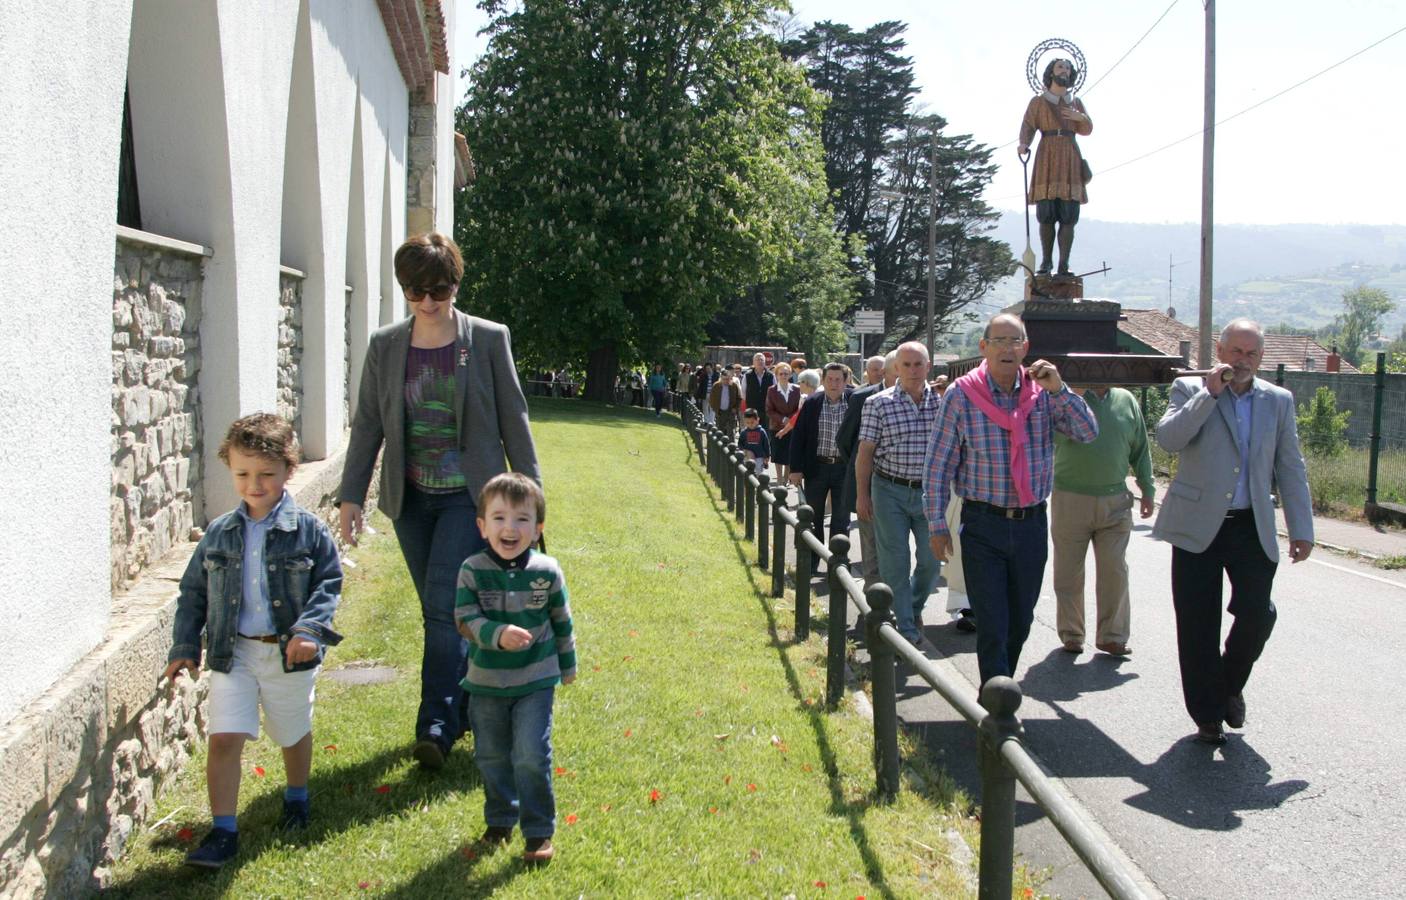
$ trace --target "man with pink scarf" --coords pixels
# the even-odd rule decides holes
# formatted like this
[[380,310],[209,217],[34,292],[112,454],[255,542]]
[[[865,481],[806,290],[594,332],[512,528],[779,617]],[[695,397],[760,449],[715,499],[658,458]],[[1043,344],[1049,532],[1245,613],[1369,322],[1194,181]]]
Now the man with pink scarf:
[[980,347],[984,360],[978,368],[958,379],[946,392],[927,449],[924,477],[924,509],[934,556],[946,561],[953,546],[945,514],[952,490],[963,498],[960,535],[967,593],[976,619],[978,664],[982,684],[996,675],[1012,676],[1032,623],[1048,553],[1046,502],[1052,487],[1055,431],[1081,443],[1091,442],[1098,434],[1097,421],[1082,398],[1067,388],[1053,364],[1039,359],[1026,370],[1022,364],[1029,347],[1023,323],[1016,315],[1000,314],[988,321]]

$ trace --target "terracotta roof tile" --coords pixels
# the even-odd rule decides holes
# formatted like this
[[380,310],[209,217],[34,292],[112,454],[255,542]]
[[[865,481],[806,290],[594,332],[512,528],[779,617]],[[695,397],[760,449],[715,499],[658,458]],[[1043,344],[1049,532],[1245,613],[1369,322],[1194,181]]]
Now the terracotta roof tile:
[[[1151,309],[1122,309],[1127,321],[1120,321],[1118,326],[1120,331],[1160,352],[1174,356],[1180,355],[1179,342],[1185,340],[1191,341],[1193,360],[1199,340],[1198,330],[1157,310]],[[1326,371],[1329,350],[1309,336],[1266,334],[1261,370],[1272,370],[1282,363],[1288,371]],[[1359,371],[1344,359],[1340,364],[1342,373],[1355,373]]]

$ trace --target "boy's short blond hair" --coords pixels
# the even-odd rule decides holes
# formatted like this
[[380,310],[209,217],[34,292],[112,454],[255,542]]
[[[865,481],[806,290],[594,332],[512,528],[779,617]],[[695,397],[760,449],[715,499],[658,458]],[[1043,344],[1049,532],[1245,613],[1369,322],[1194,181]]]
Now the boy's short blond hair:
[[492,499],[501,499],[512,506],[532,506],[535,510],[538,524],[545,522],[546,508],[545,496],[540,486],[528,476],[517,472],[507,472],[498,475],[488,481],[480,492],[477,499],[477,511],[481,517]]
[[228,466],[230,449],[269,459],[284,461],[291,471],[300,463],[301,451],[298,439],[290,422],[282,417],[271,413],[257,413],[240,418],[231,424],[218,450],[218,458]]

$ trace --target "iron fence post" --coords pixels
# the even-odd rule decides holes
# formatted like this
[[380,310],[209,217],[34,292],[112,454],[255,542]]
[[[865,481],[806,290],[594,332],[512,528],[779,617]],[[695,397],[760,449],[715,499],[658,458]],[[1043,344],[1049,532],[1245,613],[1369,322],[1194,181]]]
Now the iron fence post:
[[756,494],[757,505],[756,512],[757,521],[756,536],[759,568],[763,571],[767,571],[769,563],[769,541],[770,531],[766,514],[766,508],[771,496],[770,491],[770,476],[763,472],[759,477],[759,484]]
[[832,554],[827,575],[829,592],[828,602],[826,702],[830,708],[837,706],[843,694],[845,651],[845,637],[847,629],[847,609],[848,593],[838,578],[841,569],[848,571],[850,543],[846,535],[833,535],[828,543]]
[[979,899],[1010,898],[1012,889],[1014,842],[1014,817],[1016,794],[1016,776],[1001,756],[1001,746],[1007,740],[1021,736],[1023,729],[1015,714],[1023,697],[1018,685],[1013,679],[1003,676],[994,676],[983,685],[980,694],[981,705],[989,711],[978,726],[982,789],[981,826],[981,855],[979,869]]
[[745,536],[748,541],[755,541],[756,490],[750,478],[750,466],[744,476],[744,500]]
[[722,446],[720,474],[722,490],[726,503],[727,510],[731,512],[734,508],[735,498],[735,464],[733,447],[729,438],[722,437]]
[[772,597],[781,597],[784,592],[785,563],[784,556],[785,552],[786,524],[783,517],[788,493],[785,487],[772,487],[773,505],[772,566]]
[[717,485],[716,469],[717,471],[717,449],[716,438],[714,430],[711,425],[705,425],[705,436],[707,447],[707,469],[709,477]]
[[809,620],[811,593],[812,561],[813,554],[804,538],[811,529],[814,518],[814,512],[810,506],[802,504],[797,510],[798,524],[795,531],[794,540],[796,552],[795,577],[795,631],[798,636],[809,633]]
[[1276,386],[1283,387],[1285,376],[1285,363],[1279,363],[1276,368],[1275,382]]
[[1377,502],[1377,491],[1379,456],[1381,438],[1386,366],[1386,352],[1377,352],[1376,371],[1374,379],[1373,417],[1369,450],[1368,479],[1366,491],[1366,513],[1370,520]]
[[892,610],[892,593],[888,586],[880,582],[867,587],[865,593],[872,612],[866,617],[866,642],[870,652],[872,693],[874,724],[874,758],[877,794],[886,801],[894,799],[899,791],[899,759],[897,729],[895,656],[893,647],[879,635],[882,624],[897,625]]
[[744,521],[748,479],[747,481],[745,451],[739,447],[734,451],[733,476],[735,480],[734,492],[736,521],[740,524]]

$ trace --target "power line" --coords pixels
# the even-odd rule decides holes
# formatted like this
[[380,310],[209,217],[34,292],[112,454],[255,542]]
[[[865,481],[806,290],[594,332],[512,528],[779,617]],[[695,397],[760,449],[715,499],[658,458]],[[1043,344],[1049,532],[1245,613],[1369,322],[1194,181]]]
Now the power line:
[[[1216,122],[1215,127],[1225,124],[1306,84],[1361,55],[1392,38],[1406,31],[1406,25],[1323,69],[1268,97],[1234,113]],[[1202,135],[1207,129],[1203,128],[1198,130],[1149,152],[1102,170],[1103,175],[1147,158]]]
[[1168,7],[1137,41],[1092,85],[1082,92],[1086,94],[1094,89],[1101,81],[1105,79],[1142,43],[1169,13],[1179,0],[1172,0]]

